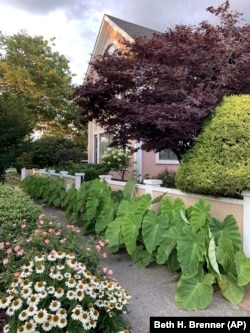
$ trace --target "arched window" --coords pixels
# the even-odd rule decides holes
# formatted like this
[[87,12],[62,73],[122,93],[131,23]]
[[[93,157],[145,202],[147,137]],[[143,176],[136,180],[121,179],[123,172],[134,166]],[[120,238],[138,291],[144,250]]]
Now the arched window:
[[116,45],[112,44],[110,44],[107,48],[105,52],[106,53],[110,54],[111,56],[117,48]]

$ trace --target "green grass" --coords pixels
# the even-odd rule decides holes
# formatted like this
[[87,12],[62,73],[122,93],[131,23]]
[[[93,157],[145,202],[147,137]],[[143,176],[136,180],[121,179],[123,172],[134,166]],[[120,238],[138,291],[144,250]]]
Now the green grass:
[[5,180],[5,184],[11,186],[19,186],[21,179],[21,175],[17,172],[16,168],[8,168],[6,172]]

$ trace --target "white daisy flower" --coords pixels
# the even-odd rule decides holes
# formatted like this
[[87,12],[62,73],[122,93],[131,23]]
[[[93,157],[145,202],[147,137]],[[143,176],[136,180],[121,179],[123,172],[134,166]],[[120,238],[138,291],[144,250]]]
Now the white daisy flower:
[[41,262],[45,260],[45,255],[43,254],[39,254],[35,256],[34,261],[37,262]]
[[26,299],[32,294],[32,289],[30,288],[25,287],[21,289],[21,296]]
[[82,301],[84,297],[84,293],[83,290],[79,289],[78,288],[75,292],[75,299],[79,301]]
[[4,309],[8,307],[9,306],[12,299],[13,298],[9,296],[5,297],[7,296],[4,296],[0,298],[0,309]]
[[60,272],[56,267],[52,267],[50,270],[49,276],[50,278],[55,280],[59,278],[57,277],[61,274]]
[[52,252],[48,255],[47,259],[50,261],[56,261],[57,257],[56,259],[56,256],[54,252]]
[[41,309],[35,314],[34,319],[36,323],[41,324],[45,323],[47,321],[48,313],[46,309]]
[[58,315],[62,317],[63,316],[67,317],[67,312],[65,308],[60,308],[57,312]]
[[40,300],[40,299],[37,294],[31,294],[27,299],[27,301],[30,306],[34,306],[38,304]]
[[44,331],[51,331],[53,327],[52,322],[49,320],[45,320],[47,321],[43,322],[41,326]]
[[27,307],[28,314],[31,318],[32,317],[37,313],[38,309],[36,305],[34,304],[30,305],[29,305],[28,309]]
[[24,321],[28,318],[29,314],[28,316],[28,311],[26,310],[24,310],[20,312],[18,316],[18,317],[20,321]]
[[29,320],[29,321],[25,323],[24,327],[25,331],[25,333],[34,333],[35,331],[35,329],[37,325],[34,320],[30,319],[32,320]]
[[20,278],[26,278],[31,275],[33,270],[31,269],[33,268],[26,267],[28,268],[24,268],[20,274]]
[[57,259],[62,259],[66,256],[65,252],[59,250],[59,252],[58,250],[55,254]]
[[66,258],[69,259],[75,259],[75,256],[73,252],[69,252],[67,253],[66,254]]
[[63,270],[65,267],[65,265],[61,264],[59,264],[55,267],[59,270]]
[[67,291],[66,295],[67,299],[72,300],[76,299],[76,292],[72,290],[68,290],[70,291]]
[[55,287],[53,286],[49,286],[47,289],[48,294],[49,294],[53,295],[55,292]]
[[80,306],[76,306],[72,311],[71,318],[72,316],[72,319],[80,321],[81,319],[82,313],[83,311],[81,307]]
[[57,327],[59,322],[59,320],[60,318],[58,314],[54,314],[53,316],[52,314],[52,325],[53,327]]
[[55,290],[54,296],[57,298],[59,298],[63,296],[64,295],[64,291],[63,288],[59,287]]
[[34,286],[34,288],[36,292],[40,292],[44,290],[45,290],[47,284],[46,281],[41,281],[43,280],[36,282]]
[[71,274],[69,272],[65,272],[67,273],[64,273],[64,277],[68,279],[71,278]]
[[38,293],[38,296],[42,299],[46,298],[48,294],[49,293],[45,290],[42,290],[42,291]]
[[11,306],[9,306],[6,311],[6,313],[9,317],[13,316],[15,311],[14,310]]
[[8,333],[10,328],[9,324],[6,324],[3,328],[3,333]]
[[67,326],[67,320],[66,316],[59,316],[59,320],[57,325],[58,325],[59,328],[62,328]]
[[28,279],[24,279],[19,281],[21,282],[19,283],[21,287],[26,287],[27,288],[31,287],[33,283]]
[[60,302],[56,300],[52,300],[49,306],[49,309],[54,312],[55,312],[61,307],[61,303]]
[[37,274],[41,274],[44,273],[45,269],[45,266],[44,265],[40,263],[41,264],[36,265],[35,270]]
[[76,286],[76,282],[74,278],[71,278],[65,282],[65,285],[69,288],[74,288]]
[[20,299],[14,299],[11,304],[12,307],[14,311],[15,311],[21,308],[21,307],[23,303],[24,302]]

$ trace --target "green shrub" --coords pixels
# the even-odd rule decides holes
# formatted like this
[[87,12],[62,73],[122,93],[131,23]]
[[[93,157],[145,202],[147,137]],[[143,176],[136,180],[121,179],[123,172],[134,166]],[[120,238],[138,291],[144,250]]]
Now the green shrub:
[[151,178],[158,179],[162,180],[162,186],[165,187],[172,188],[176,188],[175,181],[175,171],[172,171],[167,169],[154,176]]
[[184,155],[182,162],[176,173],[175,181],[178,188],[184,191],[208,195],[241,198],[241,191],[250,189],[250,95],[242,95],[240,96],[234,96],[226,97],[221,105],[215,109],[213,116],[205,122],[203,129],[192,148]]
[[111,148],[109,147],[104,153],[101,157],[101,161],[103,165],[105,165],[107,170],[110,171],[116,171],[120,177],[121,180],[124,180],[125,173],[127,169],[129,166],[129,162],[131,157],[131,153],[130,152],[126,152],[122,149]]
[[63,178],[54,179],[50,177],[42,177],[38,175],[30,175],[23,179],[20,184],[20,187],[33,198],[41,200],[41,202],[47,205],[56,207],[61,208],[61,203],[66,195],[66,184]]
[[85,173],[85,181],[88,181],[93,180],[100,177],[98,175],[107,174],[108,171],[105,165],[101,164],[83,163],[71,163],[67,165],[67,170],[69,173],[69,174],[74,176],[76,172],[77,173]]
[[22,224],[25,219],[27,225],[32,226],[36,220],[38,215],[41,214],[42,210],[40,206],[34,204],[30,197],[21,190],[16,190],[10,187],[0,185],[0,228],[6,223]]

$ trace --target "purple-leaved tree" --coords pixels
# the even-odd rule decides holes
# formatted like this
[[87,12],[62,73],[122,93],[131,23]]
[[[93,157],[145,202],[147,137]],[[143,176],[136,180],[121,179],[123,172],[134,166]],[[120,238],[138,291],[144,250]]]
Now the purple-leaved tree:
[[230,11],[230,1],[226,1],[217,8],[210,7],[206,10],[216,16],[218,24],[210,24],[205,20],[196,26],[182,25],[177,25],[163,33],[156,34],[150,39],[137,37],[133,43],[122,41],[124,47],[112,54],[104,54],[90,64],[95,72],[95,76],[87,78],[83,85],[76,87],[75,94],[75,101],[81,108],[80,121],[84,123],[94,120],[113,136],[113,145],[123,147],[130,144],[131,140],[142,141],[142,149],[148,151],[159,151],[165,149],[171,149],[178,157],[180,161],[184,153],[189,149],[201,130],[204,119],[210,116],[217,105],[221,103],[223,96],[235,94],[243,94],[250,93],[250,24],[243,21],[241,13]]

